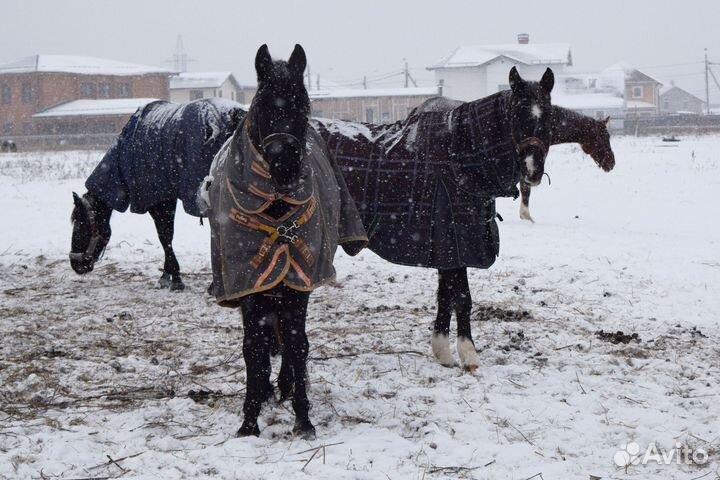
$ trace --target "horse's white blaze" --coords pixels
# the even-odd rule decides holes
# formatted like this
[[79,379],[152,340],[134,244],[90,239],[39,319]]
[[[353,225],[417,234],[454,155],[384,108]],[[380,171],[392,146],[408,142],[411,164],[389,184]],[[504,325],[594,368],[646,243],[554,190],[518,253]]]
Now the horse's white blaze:
[[542,111],[538,105],[537,104],[533,104],[531,108],[531,112],[532,116],[538,119],[541,117]]
[[452,367],[455,363],[449,347],[449,339],[447,335],[433,333],[431,343],[433,355],[438,361],[441,364],[448,367]]
[[528,176],[532,176],[534,174],[535,170],[534,160],[532,155],[528,155],[525,159],[525,163],[528,175]]
[[457,348],[460,359],[460,363],[463,368],[468,368],[468,369],[480,366],[480,358],[475,349],[474,345],[469,339],[463,338],[458,338],[457,343]]

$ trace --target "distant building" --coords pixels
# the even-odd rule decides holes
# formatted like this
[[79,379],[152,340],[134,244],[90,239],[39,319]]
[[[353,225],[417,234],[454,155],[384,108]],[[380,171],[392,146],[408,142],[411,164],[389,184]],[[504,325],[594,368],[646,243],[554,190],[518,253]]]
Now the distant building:
[[624,95],[626,103],[626,116],[651,116],[660,114],[660,90],[663,85],[663,83],[649,75],[635,68],[628,65],[623,62],[620,62],[602,71],[606,74],[618,73],[623,75],[624,81]]
[[625,105],[624,93],[625,89],[625,81],[623,72],[595,72],[591,73],[567,73],[556,76],[554,88],[552,94],[552,103],[599,120],[610,117],[609,128],[616,131],[624,129]]
[[224,98],[244,104],[249,104],[256,90],[254,86],[243,86],[239,83],[231,72],[184,72],[170,78],[170,101],[181,103],[204,98]]
[[[32,147],[36,141],[35,137],[49,130],[57,132],[73,128],[66,125],[72,121],[61,115],[49,117],[36,117],[37,114],[77,100],[105,101],[114,99],[147,98],[169,99],[169,77],[172,72],[166,69],[88,57],[56,55],[34,55],[9,63],[0,65],[0,138],[13,138],[20,148]],[[119,130],[107,121],[94,126],[92,130],[99,133],[117,134]],[[122,114],[125,121],[130,116]]]
[[705,102],[696,96],[681,88],[674,85],[661,89],[660,98],[660,110],[662,115],[673,114],[699,114],[704,113]]
[[435,72],[436,83],[442,87],[443,95],[457,100],[470,101],[490,95],[509,88],[508,74],[514,65],[523,77],[530,80],[539,80],[547,68],[551,68],[556,75],[564,73],[566,68],[572,65],[572,58],[569,45],[564,43],[542,44],[530,44],[528,34],[519,34],[517,44],[461,46],[449,55],[428,69]]
[[374,123],[379,124],[390,123],[405,119],[410,111],[428,99],[440,95],[437,87],[428,87],[425,88],[354,89],[342,90],[314,90],[309,92],[311,103],[312,117],[335,118],[350,121]]

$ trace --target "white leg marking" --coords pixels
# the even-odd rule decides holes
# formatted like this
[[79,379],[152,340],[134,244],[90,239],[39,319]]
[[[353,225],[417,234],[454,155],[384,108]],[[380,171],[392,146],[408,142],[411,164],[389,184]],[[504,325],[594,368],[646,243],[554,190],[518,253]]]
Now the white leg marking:
[[448,367],[453,367],[455,364],[453,357],[450,351],[449,343],[449,339],[447,335],[433,333],[431,343],[433,355],[441,365]]
[[521,219],[531,221],[529,222],[535,223],[533,218],[531,217],[530,212],[528,206],[525,205],[521,203],[520,208],[520,217]]
[[459,353],[461,367],[468,369],[476,368],[480,366],[480,358],[476,351],[472,342],[465,338],[458,338],[457,345],[458,355]]

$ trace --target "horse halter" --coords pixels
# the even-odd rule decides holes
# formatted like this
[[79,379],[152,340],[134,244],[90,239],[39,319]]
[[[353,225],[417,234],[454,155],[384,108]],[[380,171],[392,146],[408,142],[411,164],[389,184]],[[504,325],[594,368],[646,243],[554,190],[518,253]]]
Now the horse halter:
[[83,196],[81,199],[87,213],[87,220],[89,224],[91,235],[90,240],[86,249],[84,252],[75,252],[71,251],[69,255],[70,260],[75,261],[94,262],[94,253],[101,241],[104,247],[109,241],[99,233],[97,226],[96,217],[92,206],[88,200]]
[[536,137],[527,137],[516,144],[516,150],[519,155],[521,150],[527,147],[531,146],[539,148],[543,152],[543,157],[547,156],[548,148],[543,141]]

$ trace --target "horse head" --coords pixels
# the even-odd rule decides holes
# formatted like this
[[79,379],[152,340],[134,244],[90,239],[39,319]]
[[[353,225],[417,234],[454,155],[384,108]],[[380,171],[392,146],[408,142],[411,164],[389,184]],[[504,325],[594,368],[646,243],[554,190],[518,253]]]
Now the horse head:
[[608,117],[604,120],[595,121],[595,133],[589,137],[593,140],[589,143],[581,143],[581,147],[585,153],[591,156],[598,166],[607,172],[611,171],[614,167],[615,163],[615,159],[613,151],[610,144],[610,136],[607,127],[610,117]]
[[509,75],[510,89],[510,123],[513,141],[520,161],[522,179],[528,184],[534,186],[539,184],[544,173],[544,167],[545,161],[551,141],[551,91],[554,85],[554,76],[552,70],[548,68],[539,82],[526,81],[522,79],[516,68],[512,67]]
[[84,274],[92,271],[96,262],[104,250],[109,240],[111,232],[109,222],[110,209],[98,209],[100,201],[94,198],[91,194],[87,193],[81,197],[73,191],[74,207],[71,217],[73,228],[71,244],[71,251],[69,256],[72,269],[78,274]]
[[258,89],[252,101],[248,115],[248,132],[251,141],[267,163],[278,192],[287,191],[299,177],[306,148],[306,133],[310,108],[309,97],[303,81],[303,74],[307,62],[304,50],[300,45],[296,45],[288,61],[272,60],[267,45],[262,45],[257,52],[255,62],[258,84]]

